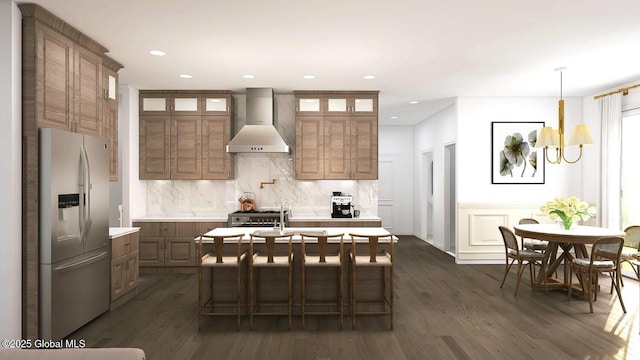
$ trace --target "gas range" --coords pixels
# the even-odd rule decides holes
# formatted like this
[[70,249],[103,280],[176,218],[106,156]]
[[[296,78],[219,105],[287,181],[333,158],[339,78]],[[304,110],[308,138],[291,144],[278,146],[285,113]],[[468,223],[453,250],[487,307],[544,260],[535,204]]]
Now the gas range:
[[[275,210],[256,210],[248,212],[237,211],[228,215],[228,227],[273,227],[276,222],[280,223],[280,212]],[[284,218],[285,226],[289,226],[288,213],[286,210],[284,213]]]

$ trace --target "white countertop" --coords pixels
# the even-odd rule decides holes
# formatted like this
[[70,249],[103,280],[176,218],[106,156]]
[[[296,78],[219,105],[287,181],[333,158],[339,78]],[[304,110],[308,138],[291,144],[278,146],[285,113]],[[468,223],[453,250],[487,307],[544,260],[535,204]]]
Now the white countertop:
[[[326,228],[316,228],[312,227],[298,228],[289,227],[285,229],[285,233],[294,233],[293,240],[295,242],[300,242],[300,234],[305,232],[310,233],[321,231],[326,231],[327,234],[344,234],[344,242],[350,242],[349,233],[352,233],[360,235],[386,235],[390,234],[386,229],[379,227],[372,227]],[[236,235],[243,234],[243,242],[249,240],[250,234],[259,231],[274,231],[272,227],[258,228],[235,227],[233,228],[217,228],[206,233],[205,235],[212,236],[217,236]],[[394,242],[398,241],[397,237],[393,235]],[[195,242],[199,241],[199,238],[195,238]],[[383,238],[380,242],[384,242]]]
[[141,217],[132,219],[132,222],[223,222],[227,223],[228,219],[227,217],[208,217],[186,216],[152,216],[148,217]]
[[134,233],[139,231],[140,227],[110,227],[109,230],[109,239],[112,239]]
[[[144,217],[134,218],[132,222],[226,222],[228,221],[228,217],[208,217],[186,216],[151,216],[149,217]],[[294,215],[288,218],[291,221],[334,221],[338,222],[351,221],[381,221],[380,217],[373,215],[361,215],[360,217],[348,218],[332,218],[330,214],[324,215]]]
[[373,215],[362,215],[358,217],[348,218],[332,218],[330,214],[324,215],[301,215],[299,216],[295,214],[288,219],[291,221],[339,221],[337,222],[344,221],[381,221],[380,217]]

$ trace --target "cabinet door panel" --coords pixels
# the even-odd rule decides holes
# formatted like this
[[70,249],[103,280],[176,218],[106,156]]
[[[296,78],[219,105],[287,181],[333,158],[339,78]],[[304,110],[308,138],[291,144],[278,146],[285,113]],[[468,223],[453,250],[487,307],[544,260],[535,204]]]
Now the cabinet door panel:
[[377,117],[359,117],[352,119],[352,137],[353,141],[352,150],[352,175],[353,179],[378,179],[378,134]]
[[230,142],[231,126],[230,116],[202,116],[202,135],[203,157],[202,161],[203,165],[202,176],[203,179],[228,179],[232,178],[232,155],[226,151],[226,144]]
[[[118,101],[117,97],[118,81],[118,76],[116,72],[104,67],[103,68],[103,90],[108,96],[103,96],[103,103],[102,114],[103,118],[102,122],[103,130],[101,136],[107,139],[110,144],[110,156],[109,175],[110,181],[118,181]],[[114,88],[111,93],[109,90],[110,86],[110,82],[116,82],[112,85]]]
[[79,47],[74,53],[74,121],[77,125],[77,132],[93,136],[101,136],[101,101],[102,85],[101,62],[101,57]]
[[201,130],[201,116],[182,116],[172,115],[171,120],[171,179],[189,179],[193,180],[202,178],[202,165]]
[[351,155],[350,151],[351,143],[351,130],[349,117],[325,117],[324,122],[324,135],[325,133],[324,156],[325,163],[324,170],[324,179],[350,179],[351,165]]
[[296,121],[296,179],[324,179],[324,139],[323,116],[297,116]]
[[126,280],[125,282],[126,270],[125,271],[127,256],[123,256],[116,259],[113,259],[111,263],[111,301],[112,301],[123,295],[126,291]]
[[194,237],[177,237],[173,238],[165,238],[165,266],[196,266],[195,246]]
[[140,116],[139,143],[139,162],[139,179],[169,179],[170,165],[170,125],[168,116]]
[[143,267],[146,266],[164,266],[164,238],[158,237],[148,237],[142,238],[141,236],[139,244],[139,265]]
[[124,276],[126,287],[126,291],[129,291],[137,287],[138,283],[139,275],[139,255],[137,251],[126,256],[125,277]]
[[71,106],[73,99],[72,95],[73,47],[72,42],[63,36],[43,26],[38,28],[36,43],[37,48],[36,71],[36,100],[36,118],[39,127],[48,127],[66,130],[72,130]]
[[140,91],[139,100],[139,112],[140,116],[155,115],[169,115],[170,111],[170,100],[167,95],[163,94],[148,94]]

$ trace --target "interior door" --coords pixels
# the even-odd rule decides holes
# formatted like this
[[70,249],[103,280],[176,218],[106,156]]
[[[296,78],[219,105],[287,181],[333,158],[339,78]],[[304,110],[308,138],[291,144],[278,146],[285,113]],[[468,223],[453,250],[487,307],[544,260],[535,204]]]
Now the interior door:
[[400,155],[381,155],[379,160],[378,203],[378,214],[382,221],[382,227],[394,234],[402,234],[402,229],[403,208],[402,205],[402,183],[400,161]]

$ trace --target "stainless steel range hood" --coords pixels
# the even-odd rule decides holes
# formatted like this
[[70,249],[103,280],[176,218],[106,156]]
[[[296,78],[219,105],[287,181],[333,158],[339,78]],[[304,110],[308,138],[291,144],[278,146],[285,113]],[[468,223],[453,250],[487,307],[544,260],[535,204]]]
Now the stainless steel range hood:
[[274,100],[273,89],[269,88],[246,88],[246,124],[229,143],[226,148],[229,153],[254,153],[259,152],[282,153],[290,153],[290,149],[276,129],[274,125]]

